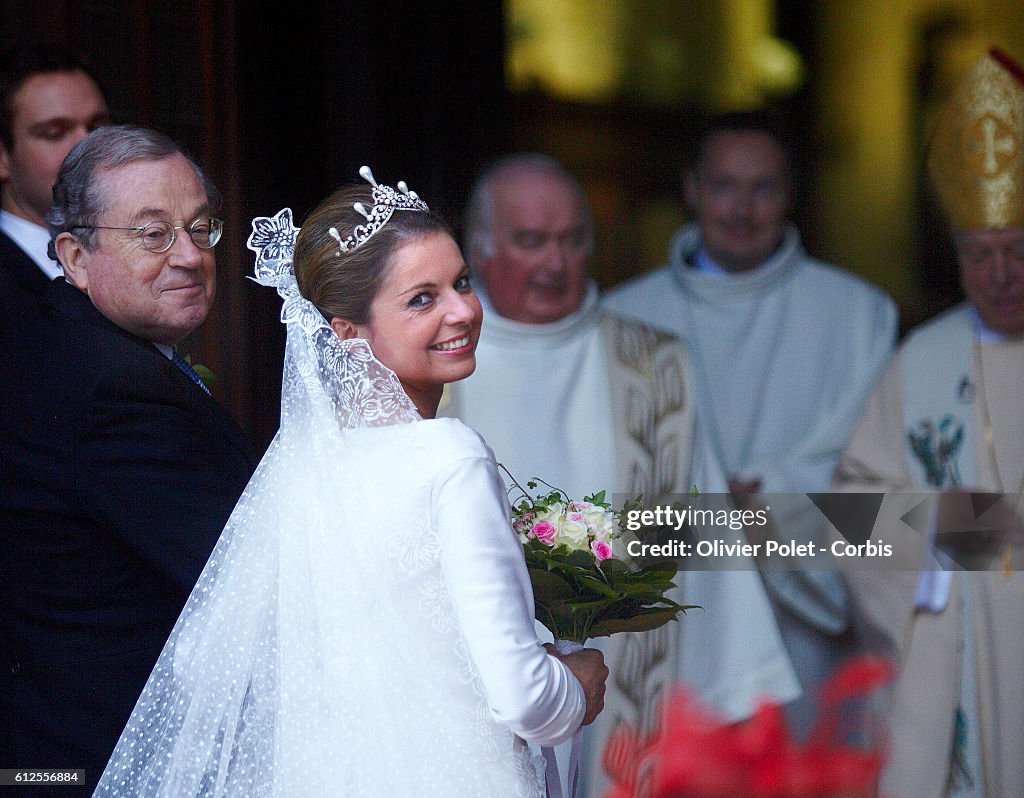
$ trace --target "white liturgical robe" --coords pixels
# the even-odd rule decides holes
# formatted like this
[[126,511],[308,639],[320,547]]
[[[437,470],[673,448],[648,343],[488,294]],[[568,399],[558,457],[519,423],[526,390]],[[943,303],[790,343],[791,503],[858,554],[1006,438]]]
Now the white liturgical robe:
[[[852,571],[847,578],[865,631],[897,658],[901,670],[888,713],[889,759],[882,777],[882,795],[906,798],[939,798],[943,796],[1024,796],[1024,682],[1020,670],[1024,657],[1024,573],[941,572],[947,577],[923,593],[918,571],[889,569],[885,571]],[[837,472],[836,487],[853,491],[925,491],[963,488],[988,490],[1017,496],[1019,515],[1024,466],[1024,341],[998,341],[981,328],[972,309],[964,304],[913,330],[870,398]],[[910,537],[910,551],[919,550],[914,531],[899,521],[915,498],[895,493],[887,496],[877,528],[884,535]]]
[[790,227],[779,250],[753,272],[723,277],[697,270],[689,264],[701,245],[697,227],[690,225],[678,232],[670,245],[669,266],[610,290],[603,303],[612,312],[666,329],[688,344],[699,386],[700,418],[727,474],[762,481],[763,493],[826,491],[853,425],[857,422],[867,396],[890,359],[898,321],[893,303],[883,292],[851,274],[815,261],[804,253],[796,229]]
[[[818,514],[803,496],[778,495],[827,491],[835,467],[870,390],[890,358],[896,332],[897,314],[893,303],[883,292],[849,273],[812,259],[803,250],[797,230],[789,226],[777,251],[749,273],[727,274],[708,262],[696,224],[681,228],[670,242],[668,266],[611,289],[603,303],[611,311],[664,328],[687,343],[692,357],[705,437],[729,476],[761,482],[761,494],[770,494],[776,528],[782,539],[815,537]],[[773,570],[764,572],[791,657],[798,670],[806,696],[790,709],[790,720],[802,734],[808,730],[816,713],[815,695],[821,683],[847,650],[849,618],[845,587],[836,573],[823,570]]]

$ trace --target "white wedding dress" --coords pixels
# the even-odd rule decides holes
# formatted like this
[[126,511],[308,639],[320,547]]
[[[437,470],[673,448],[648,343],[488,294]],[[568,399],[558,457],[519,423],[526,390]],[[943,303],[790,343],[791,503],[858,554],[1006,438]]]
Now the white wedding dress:
[[239,501],[135,708],[95,793],[100,796],[359,796],[375,798],[543,796],[542,766],[523,741],[554,745],[572,736],[586,711],[582,688],[563,663],[547,655],[534,633],[532,592],[519,541],[510,527],[505,490],[489,448],[476,433],[454,419],[420,420],[394,375],[373,358],[365,341],[339,342],[294,284],[289,247],[275,246],[296,232],[282,211],[256,241],[258,281],[276,286],[286,302],[282,316],[288,330],[280,431]]

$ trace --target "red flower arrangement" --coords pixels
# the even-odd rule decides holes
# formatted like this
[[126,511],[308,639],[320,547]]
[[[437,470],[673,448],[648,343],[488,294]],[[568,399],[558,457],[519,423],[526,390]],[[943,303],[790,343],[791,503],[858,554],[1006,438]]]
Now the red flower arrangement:
[[841,666],[821,689],[819,717],[805,744],[798,743],[789,732],[781,706],[764,702],[749,720],[731,725],[693,700],[682,688],[671,692],[663,705],[661,728],[644,739],[630,726],[622,726],[609,738],[602,763],[614,782],[604,798],[871,798],[876,795],[877,779],[883,763],[882,745],[869,750],[835,742],[841,707],[848,700],[861,697],[890,682],[895,670],[890,660],[866,655]]

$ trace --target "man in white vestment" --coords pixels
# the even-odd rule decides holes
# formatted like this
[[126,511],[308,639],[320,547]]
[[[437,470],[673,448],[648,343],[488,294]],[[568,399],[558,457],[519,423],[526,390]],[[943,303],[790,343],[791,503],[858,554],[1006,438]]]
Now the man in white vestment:
[[[897,315],[892,301],[881,291],[849,273],[817,261],[804,252],[797,229],[786,221],[792,199],[792,175],[786,135],[769,114],[731,113],[710,120],[701,131],[685,181],[686,200],[696,218],[672,237],[667,266],[608,291],[604,304],[610,310],[666,329],[686,342],[691,355],[701,422],[714,454],[727,473],[735,497],[772,506],[777,538],[802,538],[819,516],[806,497],[776,495],[826,491],[851,429],[872,386],[889,360],[896,333]],[[763,574],[791,658],[801,681],[804,695],[787,709],[796,732],[805,732],[814,718],[817,687],[852,645],[845,587],[840,576],[830,571],[765,570]]]
[[[440,412],[459,417],[485,437],[499,459],[522,485],[535,475],[577,498],[603,489],[620,497],[642,495],[653,504],[675,494],[678,499],[695,483],[702,492],[726,492],[724,476],[702,446],[695,446],[697,409],[692,392],[693,381],[685,347],[672,336],[599,309],[597,289],[585,270],[593,239],[589,205],[579,183],[555,160],[539,154],[518,154],[499,161],[480,177],[471,196],[466,221],[466,253],[485,311],[475,374],[451,387],[450,403]],[[581,795],[601,795],[599,753],[609,733],[621,720],[650,725],[654,720],[657,699],[667,683],[684,678],[707,700],[735,720],[750,715],[759,697],[791,698],[799,691],[762,589],[753,571],[683,574],[679,600],[704,607],[657,631],[639,635],[616,635],[606,647],[611,671],[605,711],[588,731]]]
[[[870,399],[837,471],[837,486],[847,490],[941,491],[940,508],[964,498],[971,499],[970,529],[1012,530],[1019,523],[1024,468],[1024,69],[995,49],[980,59],[960,84],[939,117],[928,157],[929,172],[954,234],[966,302],[911,331]],[[929,569],[850,574],[849,582],[862,622],[895,656],[901,669],[888,714],[890,757],[882,778],[882,794],[896,798],[1024,796],[1024,576],[1017,570],[986,572],[939,570],[929,556]],[[901,509],[883,531],[925,555],[918,536],[899,522]],[[949,514],[936,511],[931,526],[937,536],[950,532]],[[1005,494],[997,504],[977,504],[979,490]],[[1012,539],[1001,539],[1002,554],[1013,556]],[[885,502],[909,498],[892,494]]]

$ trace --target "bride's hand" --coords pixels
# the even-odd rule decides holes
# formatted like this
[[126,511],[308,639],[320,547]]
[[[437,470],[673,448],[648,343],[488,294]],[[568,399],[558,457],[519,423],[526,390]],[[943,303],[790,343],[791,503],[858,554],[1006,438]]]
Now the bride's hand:
[[604,663],[603,653],[596,649],[588,649],[565,655],[559,654],[552,644],[547,644],[545,647],[550,655],[562,661],[569,669],[580,683],[583,689],[586,702],[586,711],[581,725],[585,726],[593,722],[604,706],[605,685],[609,672]]

